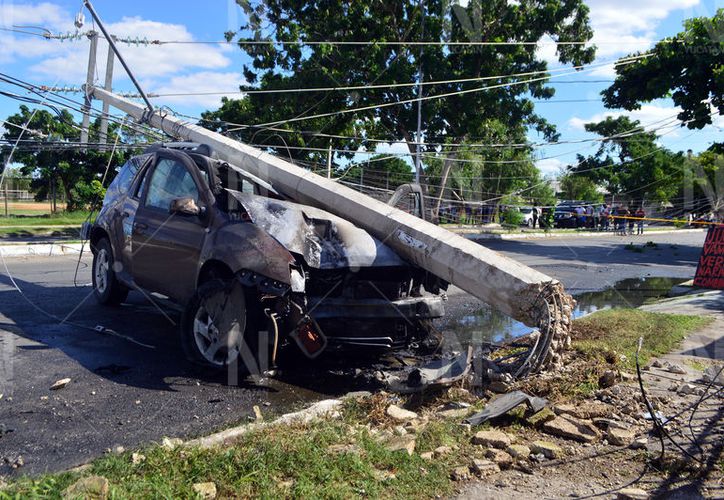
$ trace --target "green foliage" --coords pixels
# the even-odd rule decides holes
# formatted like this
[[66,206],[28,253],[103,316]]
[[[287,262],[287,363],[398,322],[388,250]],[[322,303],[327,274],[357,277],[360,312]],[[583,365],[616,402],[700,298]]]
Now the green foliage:
[[648,312],[637,309],[611,309],[598,312],[573,321],[573,347],[580,352],[601,359],[611,358],[611,354],[626,356],[622,362],[624,368],[632,371],[635,367],[635,354],[639,337],[644,338],[640,359],[642,364],[646,364],[649,358],[670,352],[690,333],[711,323],[712,318],[705,316],[694,316]]
[[[268,0],[255,6],[243,1],[239,2],[247,11],[248,21],[235,33],[227,33],[227,39],[269,40],[269,44],[238,44],[251,61],[242,68],[247,84],[242,89],[278,89],[362,86],[361,90],[250,94],[240,100],[224,100],[221,109],[204,114],[202,124],[213,129],[226,129],[221,120],[245,125],[228,133],[251,143],[268,146],[277,153],[316,167],[324,165],[330,139],[318,133],[356,137],[332,139],[333,148],[354,151],[361,147],[372,149],[377,145],[366,141],[364,137],[406,142],[411,153],[415,150],[413,135],[417,124],[417,110],[415,105],[383,105],[417,98],[416,87],[374,88],[375,84],[415,82],[421,64],[424,82],[449,81],[424,88],[428,96],[480,89],[481,83],[450,80],[545,71],[548,64],[540,58],[535,45],[493,46],[412,46],[375,44],[359,45],[324,44],[308,46],[274,43],[274,41],[321,40],[348,41],[400,41],[433,40],[463,42],[486,40],[539,40],[547,36],[562,40],[587,40],[592,37],[587,8],[581,0],[513,3],[502,0],[471,0],[466,7],[436,0],[424,2],[424,24],[418,0],[328,0],[311,8],[306,3]],[[554,126],[535,113],[533,99],[551,99],[555,90],[539,80],[489,91],[475,91],[446,98],[425,100],[422,127],[426,142],[461,144],[482,140],[502,132],[502,142],[526,142],[526,133],[532,128],[550,140],[557,137]],[[558,46],[558,59],[563,63],[583,64],[593,61],[594,49],[576,44]],[[476,152],[481,159],[495,159],[500,155],[516,155],[529,159],[529,151],[498,151],[487,147]],[[329,113],[334,115],[289,122],[293,118]],[[425,145],[425,153],[433,155],[440,151],[437,146]],[[474,176],[496,175],[487,170],[475,169]],[[366,107],[370,108],[341,115],[337,111]],[[254,124],[276,123],[272,128],[255,127]],[[337,156],[351,158],[354,154],[337,152]],[[319,151],[291,149],[316,147]],[[493,81],[515,81],[513,77]]]
[[646,200],[666,202],[676,196],[683,173],[684,156],[680,153],[674,153],[656,144],[657,135],[652,132],[644,132],[639,122],[624,116],[606,118],[602,122],[585,124],[585,130],[602,136],[614,138],[602,141],[596,153],[587,157],[578,154],[578,164],[568,167],[568,171],[578,177],[587,178],[596,185],[604,187],[611,194],[622,195],[634,200]]
[[394,190],[400,185],[412,182],[414,177],[411,167],[407,162],[398,157],[381,154],[371,157],[368,163],[360,164],[356,164],[339,170],[337,175],[344,176],[345,181],[354,182],[363,181],[364,185],[369,186]]
[[523,214],[517,208],[511,207],[506,209],[503,213],[503,224],[509,226],[516,228],[520,226],[523,222],[524,218]]
[[634,64],[617,66],[617,79],[603,94],[606,107],[620,107],[630,110],[639,109],[642,102],[649,102],[655,99],[669,97],[682,109],[678,116],[680,120],[689,122],[686,127],[699,129],[712,122],[710,105],[724,114],[724,66],[721,61],[724,50],[724,9],[720,8],[712,18],[700,17],[684,21],[684,30],[673,37],[657,43],[653,50],[648,51],[650,55]]
[[[13,162],[21,164],[20,173],[24,176],[32,176],[31,186],[38,200],[46,199],[50,193],[50,185],[54,183],[64,192],[68,210],[73,211],[85,208],[93,201],[92,195],[103,192],[92,181],[99,182],[110,160],[111,164],[108,181],[112,180],[114,164],[122,164],[130,155],[138,153],[131,150],[117,151],[111,161],[111,151],[99,151],[90,147],[86,151],[64,144],[70,142],[77,143],[80,139],[80,125],[74,122],[73,117],[67,110],[60,111],[59,115],[55,115],[46,110],[39,110],[35,113],[25,105],[21,105],[18,112],[5,120],[22,128],[27,123],[29,132],[22,138],[34,138],[50,144],[56,143],[58,148],[18,148],[13,155]],[[7,127],[2,139],[12,142],[16,140],[21,130],[16,127]],[[132,137],[118,130],[118,126],[112,123],[109,127],[108,138],[109,142],[115,141],[117,133],[122,133],[121,137]],[[90,127],[89,142],[98,141],[99,119]],[[11,147],[4,146],[1,153],[8,154]],[[134,140],[139,138],[133,135]]]
[[603,195],[597,189],[597,185],[589,178],[581,175],[568,173],[560,179],[560,186],[563,198],[569,200],[576,200],[594,202],[603,202]]

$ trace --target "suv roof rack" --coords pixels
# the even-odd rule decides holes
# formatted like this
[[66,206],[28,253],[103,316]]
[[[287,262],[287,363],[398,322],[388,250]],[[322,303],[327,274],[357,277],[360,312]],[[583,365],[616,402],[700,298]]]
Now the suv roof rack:
[[211,158],[216,158],[213,150],[209,145],[205,144],[190,142],[164,142],[150,145],[144,151],[144,153],[152,153],[161,149],[172,149],[192,153],[196,153]]

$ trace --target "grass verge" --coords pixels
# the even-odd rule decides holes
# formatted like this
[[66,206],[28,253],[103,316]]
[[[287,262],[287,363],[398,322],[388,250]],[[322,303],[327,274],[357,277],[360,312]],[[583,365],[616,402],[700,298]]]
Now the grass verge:
[[617,357],[621,368],[630,371],[635,370],[635,355],[639,338],[643,336],[643,345],[640,355],[641,364],[646,364],[650,358],[670,352],[684,339],[687,334],[710,323],[712,318],[707,317],[657,313],[644,311],[637,309],[608,309],[577,320],[573,324],[574,348],[588,357],[606,360],[610,360],[612,356]]

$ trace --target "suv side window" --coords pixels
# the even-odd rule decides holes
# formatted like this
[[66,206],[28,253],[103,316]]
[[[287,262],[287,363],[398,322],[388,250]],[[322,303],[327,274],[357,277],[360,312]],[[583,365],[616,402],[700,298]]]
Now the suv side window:
[[199,198],[199,192],[195,182],[191,174],[186,167],[182,164],[173,160],[161,158],[158,163],[152,174],[149,185],[148,192],[146,197],[145,206],[168,211],[173,200],[175,199],[189,197],[198,202]]
[[117,175],[109,187],[107,191],[116,191],[122,195],[126,194],[130,188],[133,179],[138,170],[139,166],[137,162],[131,159],[122,166]]

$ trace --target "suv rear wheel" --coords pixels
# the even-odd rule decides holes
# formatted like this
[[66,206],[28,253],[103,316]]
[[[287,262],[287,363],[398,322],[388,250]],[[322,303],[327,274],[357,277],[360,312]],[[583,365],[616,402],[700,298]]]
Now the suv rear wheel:
[[255,355],[254,329],[251,324],[244,287],[237,281],[232,279],[213,279],[201,285],[189,302],[184,313],[180,329],[181,343],[186,357],[195,364],[222,369],[235,362],[240,372],[246,373],[256,371],[257,359]]
[[118,281],[115,274],[114,267],[115,262],[111,245],[107,238],[103,238],[97,242],[93,260],[92,282],[96,299],[101,305],[117,305],[123,302],[127,297],[129,290]]

